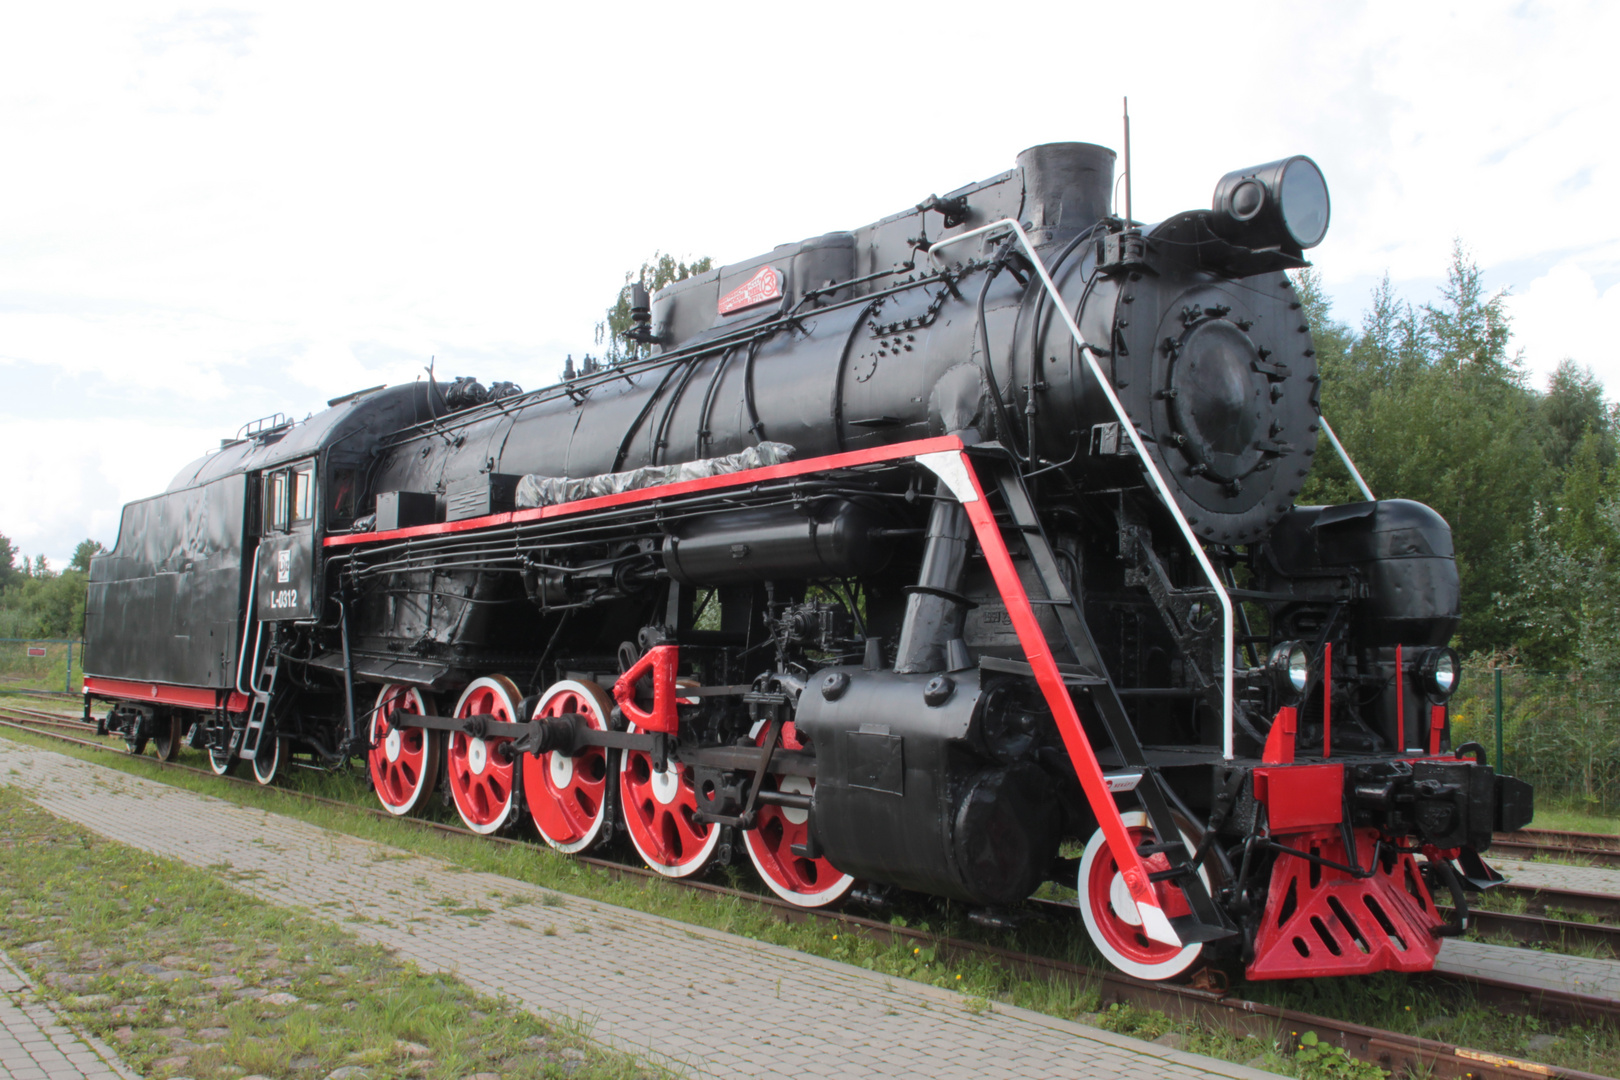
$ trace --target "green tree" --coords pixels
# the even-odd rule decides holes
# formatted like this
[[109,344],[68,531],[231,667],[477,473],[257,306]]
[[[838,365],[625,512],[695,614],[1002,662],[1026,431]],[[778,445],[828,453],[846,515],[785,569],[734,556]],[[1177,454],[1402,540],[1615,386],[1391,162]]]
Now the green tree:
[[[1378,498],[1412,498],[1436,509],[1451,523],[1463,587],[1463,608],[1459,642],[1464,648],[1481,649],[1513,643],[1519,628],[1495,597],[1513,592],[1513,549],[1526,541],[1536,505],[1553,505],[1558,492],[1556,475],[1545,467],[1545,422],[1540,415],[1540,398],[1527,383],[1521,358],[1509,352],[1511,330],[1503,293],[1487,294],[1479,268],[1459,243],[1439,301],[1416,309],[1396,296],[1387,279],[1373,293],[1373,303],[1356,335],[1333,322],[1315,282],[1302,277],[1301,300],[1319,333],[1323,410]],[[1319,467],[1301,501],[1346,501],[1360,498],[1324,440],[1318,455]]]
[[100,542],[87,538],[76,547],[70,563],[70,569],[88,573],[93,555],[106,551]]
[[18,553],[11,540],[0,533],[0,593],[21,579],[21,572],[16,565],[16,561]]
[[1576,450],[1587,436],[1596,435],[1600,441],[1597,450],[1603,468],[1610,468],[1615,461],[1614,420],[1611,407],[1604,401],[1602,384],[1592,371],[1566,358],[1559,365],[1550,379],[1548,390],[1542,402],[1542,414],[1547,427],[1545,448],[1548,461],[1560,470],[1568,465]]

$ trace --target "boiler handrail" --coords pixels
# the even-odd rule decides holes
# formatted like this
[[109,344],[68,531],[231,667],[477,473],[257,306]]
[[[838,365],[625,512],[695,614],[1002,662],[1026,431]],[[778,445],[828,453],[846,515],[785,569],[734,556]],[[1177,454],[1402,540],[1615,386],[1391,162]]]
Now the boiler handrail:
[[1096,358],[1094,348],[1087,343],[1042,260],[1022,227],[1015,219],[1005,218],[977,228],[935,241],[927,254],[937,262],[937,253],[943,248],[1003,228],[1009,229],[1023,247],[1084,360],[1125,432],[1163,502],[1172,516],[1221,605],[1223,622],[1222,719],[1223,758],[1230,761],[1234,756],[1233,658],[1235,654],[1234,611],[1230,597],[1159,469],[1147,452],[1135,424],[1128,415]]

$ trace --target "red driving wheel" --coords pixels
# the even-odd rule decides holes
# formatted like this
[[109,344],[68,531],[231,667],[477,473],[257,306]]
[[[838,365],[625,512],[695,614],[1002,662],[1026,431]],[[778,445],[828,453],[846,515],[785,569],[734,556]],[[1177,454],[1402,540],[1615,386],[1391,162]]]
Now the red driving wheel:
[[[525,801],[538,830],[549,845],[568,854],[587,850],[600,839],[607,817],[607,798],[610,769],[607,748],[590,745],[574,756],[558,752],[526,756],[523,767]],[[612,701],[603,689],[593,681],[565,680],[550,686],[534,710],[533,719],[574,714],[584,717],[589,728],[605,731]]]
[[[1142,920],[1100,827],[1087,845],[1080,866],[1078,888],[1083,918],[1094,944],[1112,964],[1129,975],[1146,980],[1165,980],[1184,973],[1198,958],[1203,949],[1201,942],[1179,947],[1150,939],[1145,932]],[[1169,882],[1156,882],[1153,887],[1166,918],[1189,914],[1189,906],[1180,888]],[[1138,847],[1155,839],[1145,813],[1138,810],[1121,814],[1131,842]],[[1157,853],[1143,861],[1149,873],[1170,869],[1166,855]],[[1190,851],[1197,847],[1184,832],[1182,839]],[[1201,867],[1198,874],[1208,888],[1208,872]]]
[[[834,902],[846,894],[855,883],[853,877],[838,870],[825,858],[809,858],[794,854],[791,849],[806,842],[809,835],[809,810],[768,804],[756,804],[756,826],[744,833],[744,843],[751,860],[767,886],[785,901],[806,907],[818,907]],[[810,796],[815,782],[807,777],[768,773],[764,781],[765,789]],[[781,745],[788,750],[802,750],[793,722],[782,725]],[[762,746],[766,733],[764,727],[755,734],[755,746]]]
[[[446,742],[447,778],[456,807],[468,829],[481,834],[492,834],[507,822],[514,810],[517,779],[516,761],[505,753],[506,738],[483,738],[452,731]],[[484,715],[506,722],[515,722],[520,695],[515,685],[504,676],[481,677],[469,685],[458,701],[455,716],[461,718]]]
[[369,730],[369,742],[373,745],[366,758],[374,788],[384,808],[394,815],[405,815],[420,805],[435,788],[441,755],[441,741],[437,734],[408,724],[404,719],[411,715],[424,715],[432,712],[431,699],[416,688],[397,684],[386,684],[373,707]]
[[620,794],[626,826],[635,849],[650,868],[666,877],[686,877],[703,869],[713,854],[721,831],[717,826],[694,821],[697,803],[691,768],[671,759],[662,773],[655,770],[649,752],[632,750],[623,753],[620,771]]

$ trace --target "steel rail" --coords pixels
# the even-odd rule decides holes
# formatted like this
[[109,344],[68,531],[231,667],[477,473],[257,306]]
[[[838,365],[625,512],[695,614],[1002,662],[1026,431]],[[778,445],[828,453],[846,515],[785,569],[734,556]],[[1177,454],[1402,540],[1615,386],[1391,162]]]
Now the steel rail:
[[1121,425],[1144,468],[1220,602],[1223,622],[1223,657],[1222,684],[1223,706],[1223,759],[1234,759],[1234,713],[1233,670],[1235,650],[1235,620],[1231,598],[1157,465],[1150,456],[1134,422],[1115,393],[1112,381],[1103,371],[1096,355],[1097,350],[1086,341],[1041,258],[1019,222],[1011,218],[1006,218],[934,242],[928,253],[931,260],[937,260],[940,249],[1001,229],[1007,229],[1018,239],[1082,357]]
[[[1226,992],[1138,980],[1125,975],[832,910],[804,908],[773,897],[701,881],[668,878],[648,869],[590,856],[569,856],[616,879],[663,883],[768,908],[788,923],[816,922],[849,929],[883,943],[917,942],[948,958],[992,960],[1019,975],[1097,988],[1100,1005],[1122,1004],[1221,1029],[1236,1036],[1279,1041],[1312,1030],[1326,1043],[1342,1047],[1352,1056],[1390,1070],[1425,1075],[1440,1080],[1605,1080],[1596,1074],[1550,1066],[1235,997]],[[1460,985],[1505,1008],[1530,1004],[1574,1020],[1620,1019],[1620,1004],[1578,995],[1535,995],[1521,986],[1484,979],[1428,977],[1438,985]],[[313,803],[339,808],[445,835],[541,850],[531,840],[480,835],[455,825],[413,817],[397,817],[380,809],[213,773],[209,770],[142,757],[147,763]],[[90,748],[118,753],[116,747],[47,732],[0,718],[0,725]]]
[[1520,857],[1546,856],[1587,861],[1592,865],[1602,867],[1620,867],[1620,836],[1560,830],[1526,830],[1516,833],[1495,835],[1491,847],[1500,853],[1511,853]]

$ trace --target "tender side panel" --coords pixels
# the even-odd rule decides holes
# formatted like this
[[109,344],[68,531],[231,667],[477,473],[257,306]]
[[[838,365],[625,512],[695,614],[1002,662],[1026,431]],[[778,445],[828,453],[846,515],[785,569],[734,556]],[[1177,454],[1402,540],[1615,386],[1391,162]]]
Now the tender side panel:
[[247,478],[239,473],[198,487],[172,492],[125,506],[116,548],[93,559],[87,604],[85,670],[90,675],[220,689],[234,685],[245,580],[243,557]]

